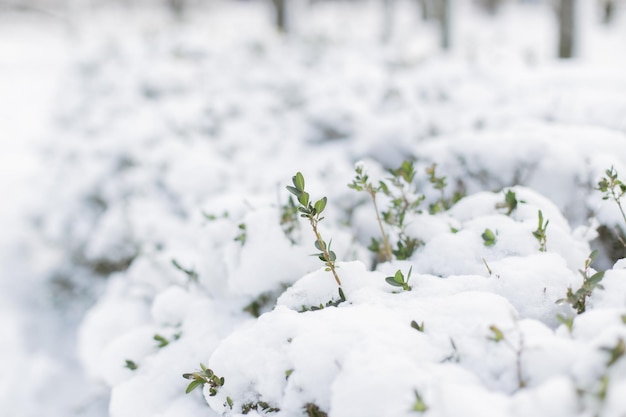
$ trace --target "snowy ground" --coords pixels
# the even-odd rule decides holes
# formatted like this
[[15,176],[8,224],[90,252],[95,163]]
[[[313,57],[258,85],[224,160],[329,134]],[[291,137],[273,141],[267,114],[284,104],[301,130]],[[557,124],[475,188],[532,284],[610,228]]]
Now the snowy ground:
[[[604,200],[595,186],[611,165],[626,179],[626,60],[617,52],[626,32],[625,14],[610,28],[600,26],[589,2],[583,4],[579,60],[555,62],[552,15],[539,4],[504,8],[496,20],[477,14],[467,3],[458,2],[454,52],[438,53],[435,26],[422,23],[409,2],[399,2],[394,39],[382,46],[378,9],[322,4],[296,14],[297,31],[284,40],[268,26],[268,10],[254,2],[226,6],[218,1],[178,23],[153,10],[109,11],[62,20],[24,15],[2,16],[0,51],[1,188],[7,202],[0,207],[0,367],[0,409],[12,416],[171,416],[192,415],[361,416],[625,416],[626,267],[616,234],[626,229],[616,203]],[[415,180],[401,189],[411,198],[424,197],[417,210],[406,215],[406,227],[383,226],[394,248],[403,237],[419,243],[409,258],[376,263],[368,244],[381,233],[368,195],[348,188],[358,160],[376,185],[405,160],[414,160]],[[339,303],[337,283],[314,254],[314,237],[305,219],[291,218],[286,187],[300,170],[313,199],[329,198],[319,230],[334,251],[346,301]],[[558,302],[597,271],[605,270],[602,285],[585,298],[585,307]],[[201,362],[218,377],[189,395],[183,373],[199,372]],[[411,292],[386,283],[398,271],[410,276]],[[434,164],[448,184],[441,194],[426,172]],[[539,212],[548,223],[545,242],[536,236]],[[393,199],[379,193],[378,208],[384,212]],[[594,248],[600,253],[596,264],[584,266]]]

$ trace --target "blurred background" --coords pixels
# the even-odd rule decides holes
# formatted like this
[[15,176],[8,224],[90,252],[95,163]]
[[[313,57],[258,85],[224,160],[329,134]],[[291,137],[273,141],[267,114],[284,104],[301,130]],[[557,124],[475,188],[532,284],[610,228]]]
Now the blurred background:
[[[109,277],[124,274],[132,264],[159,251],[168,266],[173,253],[182,260],[197,241],[198,207],[218,213],[236,199],[207,203],[207,197],[236,191],[274,195],[277,182],[303,166],[315,172],[317,155],[322,178],[361,158],[373,158],[387,168],[416,153],[417,143],[445,136],[488,131],[516,133],[520,125],[532,122],[542,138],[584,136],[589,143],[601,136],[610,147],[626,133],[626,0],[0,0],[0,335],[0,414],[13,417],[109,416],[110,386],[83,372],[91,367],[76,340],[86,313],[103,294]],[[542,190],[543,178],[535,178],[531,186],[549,194],[574,227],[586,223],[593,211],[586,202],[592,181],[564,170],[570,183]],[[605,228],[606,264],[620,257],[622,248],[610,228]],[[495,174],[480,185],[486,190],[511,185]],[[515,149],[500,153],[506,167]],[[467,183],[484,179],[480,171]],[[615,216],[604,223],[617,224],[622,220]],[[267,166],[266,161],[279,161],[279,166]],[[295,162],[293,155],[308,155]]]

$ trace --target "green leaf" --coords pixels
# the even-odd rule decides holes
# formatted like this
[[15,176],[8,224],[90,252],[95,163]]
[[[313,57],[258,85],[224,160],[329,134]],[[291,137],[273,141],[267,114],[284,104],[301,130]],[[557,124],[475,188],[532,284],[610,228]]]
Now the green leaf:
[[485,247],[486,246],[493,246],[496,242],[496,238],[493,232],[489,228],[485,229],[485,230],[481,236],[484,242]]
[[329,251],[330,261],[330,262],[334,262],[336,259],[336,255],[334,251]]
[[305,183],[304,178],[301,172],[297,172],[295,176],[292,179],[295,188],[301,191],[305,191],[304,190]]
[[398,283],[395,279],[395,277],[386,277],[385,279],[387,283],[393,286],[400,287],[404,286],[403,285],[403,283]]
[[397,270],[394,276],[394,281],[400,284],[403,284],[404,282],[404,277],[402,272],[400,271],[402,270]]
[[593,250],[589,256],[589,265],[593,264],[597,259],[599,254],[599,251],[596,249],[597,250]]
[[589,284],[596,285],[603,279],[605,271],[599,271],[593,275],[587,280]]
[[414,319],[410,324],[412,328],[413,328],[420,332],[424,332],[424,323],[418,324]]
[[309,203],[309,194],[306,192],[302,191],[300,195],[296,197],[302,206],[307,207]]
[[326,248],[326,244],[323,240],[321,245],[319,240],[315,240],[314,244],[316,248],[317,249],[321,251],[325,250]]
[[302,193],[303,192],[291,186],[286,186],[286,188],[289,192],[297,197],[299,197]]
[[199,385],[200,387],[203,383],[202,381],[198,380],[193,380],[187,387],[185,393],[188,394],[198,387]]
[[317,201],[314,206],[315,209],[318,214],[322,213],[326,206],[327,202],[327,199],[328,198],[324,197],[323,198]]
[[504,339],[504,335],[502,331],[497,327],[495,325],[491,325],[489,328],[490,331],[491,329],[492,335],[489,340],[492,340],[496,342],[499,342]]

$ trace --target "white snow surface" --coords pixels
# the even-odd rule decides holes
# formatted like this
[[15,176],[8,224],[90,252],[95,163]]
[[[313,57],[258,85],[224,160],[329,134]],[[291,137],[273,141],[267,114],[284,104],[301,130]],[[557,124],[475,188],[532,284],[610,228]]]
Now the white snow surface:
[[[549,6],[540,2],[506,2],[496,17],[486,17],[469,2],[457,1],[452,51],[438,52],[436,24],[419,20],[414,2],[397,0],[395,33],[386,45],[380,42],[380,13],[376,2],[293,2],[293,31],[285,38],[272,30],[267,3],[215,0],[177,22],[156,8],[104,9],[92,14],[81,7],[62,17],[20,15],[0,16],[0,112],[2,139],[0,181],[6,200],[0,208],[0,414],[9,416],[96,417],[265,416],[397,417],[419,415],[431,417],[578,417],[626,415],[626,260],[616,234],[626,229],[619,207],[595,188],[609,167],[626,175],[626,62],[615,49],[626,32],[626,12],[610,26],[601,26],[589,3],[580,7],[581,41],[576,59],[561,63],[553,58],[553,23]],[[403,232],[384,225],[393,243],[404,233],[420,242],[408,259],[377,263],[367,245],[381,234],[368,194],[349,189],[356,165],[364,168],[375,185],[404,160],[414,160],[417,190],[425,197],[419,211],[408,214]],[[301,170],[312,198],[329,198],[319,230],[336,254],[344,302],[332,275],[316,257],[315,238],[306,219],[289,220],[287,184]],[[563,300],[598,269],[606,272],[580,312]],[[208,383],[187,395],[185,373],[200,372],[201,363],[225,383],[212,392]],[[442,193],[430,183],[426,170],[434,165],[448,185]],[[386,283],[399,270],[409,279],[410,292]],[[428,209],[441,198],[449,202],[456,191],[464,196],[442,212]],[[539,212],[548,223],[545,248],[536,236]],[[505,203],[506,193],[514,193],[518,205],[509,211]],[[598,261],[585,267],[591,249],[599,249]],[[377,203],[384,210],[391,199],[379,193]],[[492,230],[496,243],[487,246],[483,234]]]

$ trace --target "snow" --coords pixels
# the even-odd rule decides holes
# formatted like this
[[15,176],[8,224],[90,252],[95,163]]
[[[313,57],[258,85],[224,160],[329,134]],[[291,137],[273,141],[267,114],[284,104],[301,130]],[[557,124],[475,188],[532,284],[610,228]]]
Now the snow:
[[[332,417],[471,416],[621,416],[625,414],[626,360],[621,356],[626,333],[626,277],[624,251],[613,234],[626,229],[619,207],[594,188],[609,167],[626,174],[624,59],[614,51],[626,27],[623,15],[610,27],[600,27],[586,2],[581,15],[584,30],[577,60],[555,62],[550,11],[543,2],[507,3],[496,18],[488,18],[468,2],[456,2],[454,49],[446,54],[437,50],[436,25],[419,21],[413,2],[398,0],[394,36],[382,45],[376,3],[329,2],[294,5],[294,33],[283,39],[269,26],[269,10],[263,2],[214,1],[177,23],[156,8],[104,9],[93,15],[78,9],[65,24],[26,14],[3,18],[0,54],[2,141],[0,184],[7,199],[0,209],[0,368],[0,409],[12,416],[149,417],[271,415],[290,417],[313,414],[316,408]],[[393,244],[403,233],[422,242],[409,257],[380,263],[366,247],[381,233],[369,195],[349,189],[357,164],[367,172],[375,186],[405,159],[415,160],[416,187],[426,200],[408,215],[403,231],[384,226]],[[289,212],[287,186],[297,170],[302,172],[312,199],[329,198],[318,231],[336,254],[344,302],[332,275],[318,259],[309,221]],[[581,315],[563,299],[597,271],[605,271],[601,287],[593,290]],[[198,372],[202,363],[224,381],[213,396],[209,383],[187,395],[185,373]],[[428,206],[459,191],[466,195],[443,212],[430,212]],[[449,186],[441,193],[431,184],[425,170],[434,164]],[[386,283],[399,269],[409,281],[410,292]],[[545,249],[535,235],[540,211],[547,221]],[[384,211],[392,198],[377,194],[378,211]],[[506,193],[514,193],[518,206],[507,212]],[[584,267],[592,249],[600,250],[596,264]],[[487,228],[495,234],[493,246],[482,237]],[[413,410],[422,400],[426,411]]]

